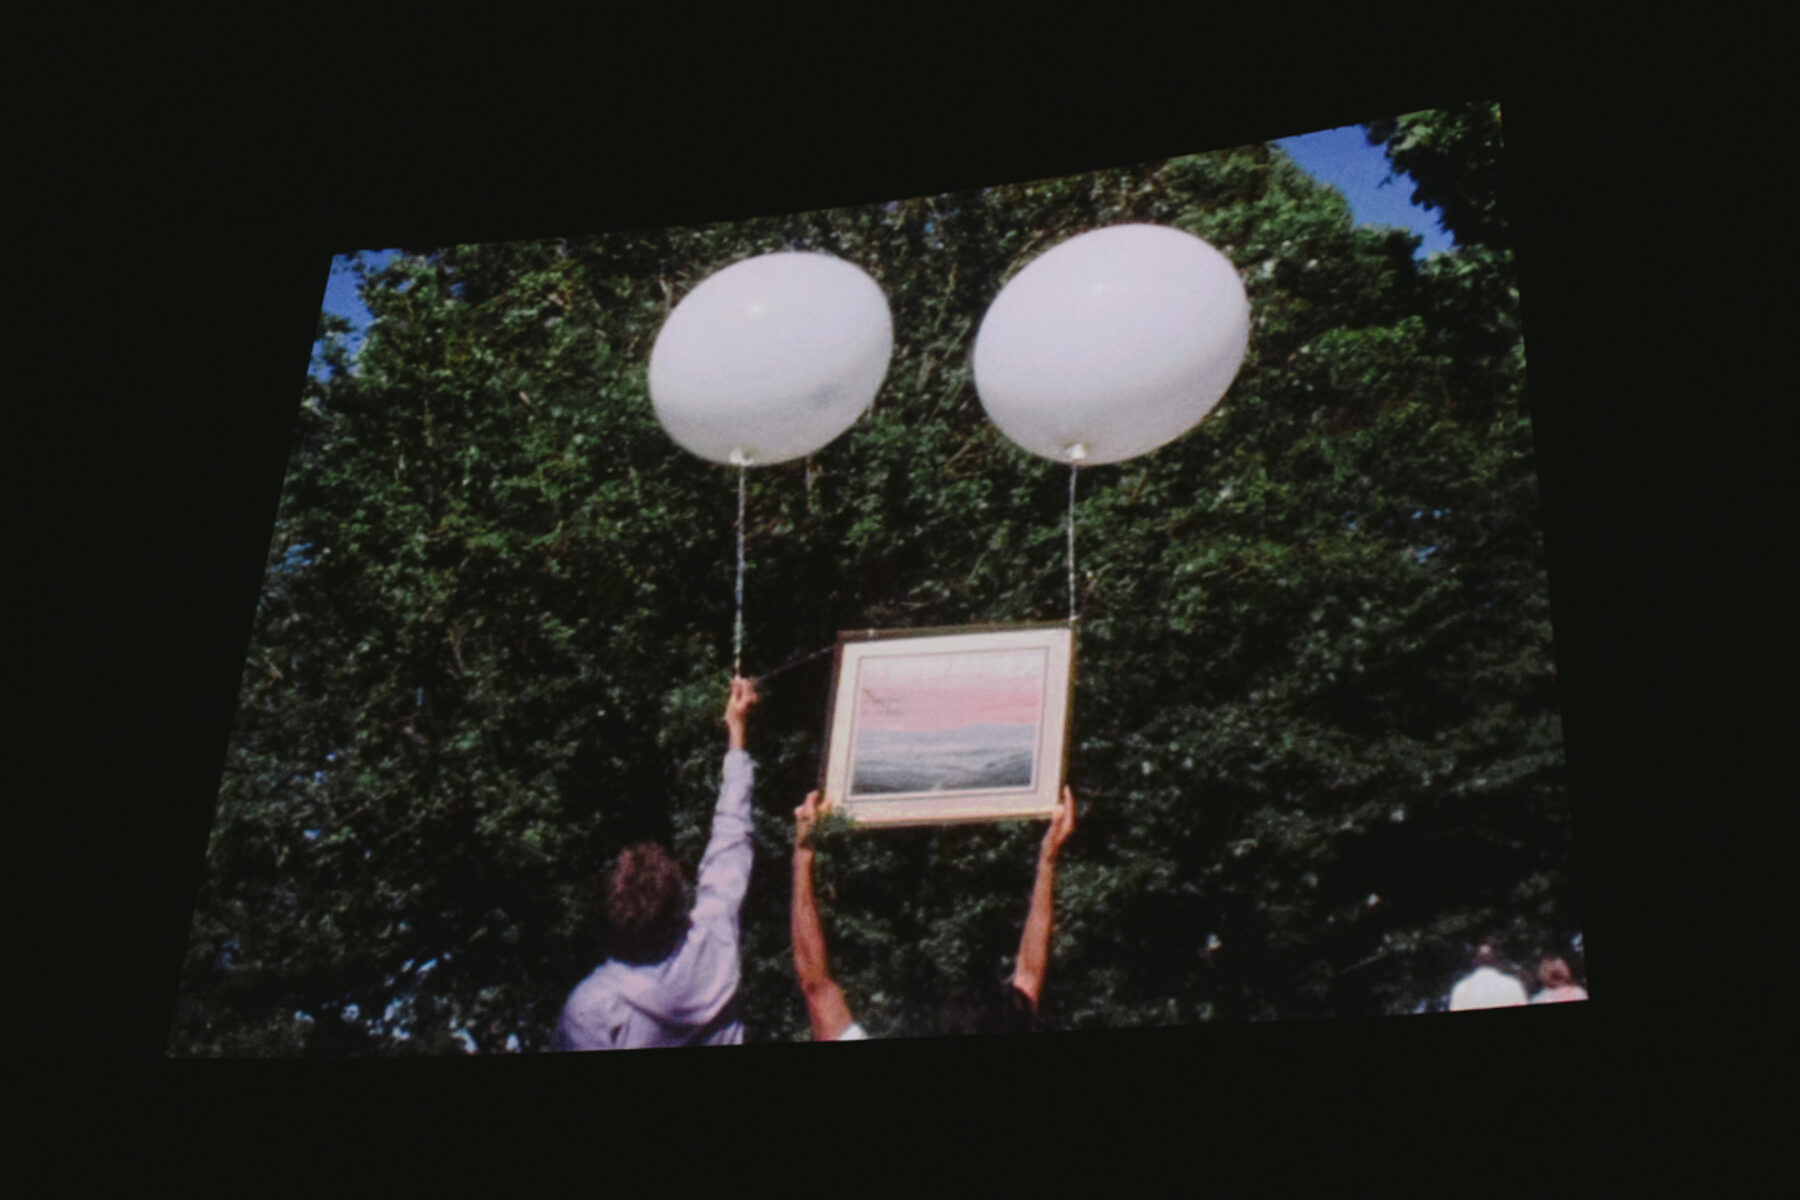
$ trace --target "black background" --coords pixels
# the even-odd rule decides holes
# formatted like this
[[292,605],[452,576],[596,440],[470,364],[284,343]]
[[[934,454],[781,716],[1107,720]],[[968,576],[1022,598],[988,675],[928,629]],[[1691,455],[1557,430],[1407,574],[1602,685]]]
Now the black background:
[[[1366,15],[1146,18],[1071,9],[982,30],[921,10],[844,11],[831,28],[772,13],[727,28],[706,19],[380,23],[349,10],[282,25],[142,24],[21,32],[12,167],[23,315],[10,319],[9,626],[25,665],[14,681],[13,857],[26,883],[12,909],[13,1093],[33,1115],[25,1161],[64,1181],[123,1167],[234,1187],[492,1176],[522,1190],[548,1170],[616,1188],[641,1179],[688,1186],[712,1171],[782,1187],[857,1189],[912,1173],[949,1185],[1020,1188],[1076,1170],[1166,1176],[1196,1190],[1289,1177],[1502,1190],[1654,1172],[1697,1152],[1716,1170],[1744,1163],[1754,1138],[1732,1098],[1763,1092],[1774,1063],[1744,1025],[1766,1004],[1745,968],[1780,954],[1764,875],[1747,855],[1783,806],[1772,764],[1786,710],[1771,700],[1787,639],[1769,621],[1783,538],[1765,496],[1791,396],[1751,363],[1778,331],[1758,283],[1781,238],[1753,215],[1776,170],[1759,138],[1773,29],[1583,24],[1521,7],[1446,21],[1450,9],[1384,5]],[[162,1049],[302,375],[333,251],[583,233],[878,200],[1164,157],[1494,96],[1504,105],[1582,893],[1592,1003],[1544,1010],[980,1042],[909,1042],[532,1059],[321,1064],[166,1061]]]

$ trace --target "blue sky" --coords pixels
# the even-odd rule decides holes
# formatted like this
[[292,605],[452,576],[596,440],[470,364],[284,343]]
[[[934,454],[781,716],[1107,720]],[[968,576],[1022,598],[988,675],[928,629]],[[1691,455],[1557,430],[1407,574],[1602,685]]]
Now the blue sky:
[[1390,168],[1383,150],[1369,145],[1360,126],[1347,126],[1277,140],[1274,144],[1286,151],[1305,171],[1345,193],[1357,225],[1401,226],[1421,235],[1423,241],[1416,254],[1420,257],[1453,248],[1453,239],[1440,227],[1435,211],[1413,205],[1410,199],[1414,186],[1409,177],[1401,176],[1383,187]]
[[[322,304],[323,311],[345,317],[351,322],[352,332],[346,341],[353,351],[360,343],[362,333],[372,316],[358,295],[358,280],[348,255],[340,255],[333,258]],[[370,252],[366,256],[369,265],[376,270],[385,265],[397,252],[391,249]],[[320,343],[314,343],[314,365],[319,366]]]
[[[1419,257],[1452,248],[1452,238],[1440,227],[1434,212],[1411,204],[1412,182],[1404,176],[1384,186],[1390,167],[1382,150],[1368,144],[1360,126],[1352,125],[1276,140],[1307,173],[1342,190],[1359,225],[1402,226],[1422,236]],[[354,348],[370,316],[357,294],[357,280],[346,255],[334,259],[323,301],[323,310],[349,318],[354,331],[349,341]],[[371,266],[378,268],[392,258],[394,250],[380,250],[367,255]]]

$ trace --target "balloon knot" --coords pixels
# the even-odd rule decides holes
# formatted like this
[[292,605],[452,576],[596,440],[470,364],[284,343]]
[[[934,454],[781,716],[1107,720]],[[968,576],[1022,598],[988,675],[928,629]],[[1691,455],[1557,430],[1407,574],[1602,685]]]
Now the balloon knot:
[[730,453],[729,458],[730,465],[745,466],[753,465],[753,457],[747,452],[741,448],[733,448]]
[[1085,443],[1077,442],[1069,445],[1065,451],[1069,461],[1073,463],[1079,463],[1085,460],[1088,454],[1088,448]]

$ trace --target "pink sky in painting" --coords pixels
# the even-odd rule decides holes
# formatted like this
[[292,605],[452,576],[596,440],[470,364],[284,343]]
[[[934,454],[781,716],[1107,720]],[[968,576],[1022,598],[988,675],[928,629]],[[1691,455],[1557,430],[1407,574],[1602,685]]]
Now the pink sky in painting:
[[1039,719],[1046,661],[1043,652],[951,655],[933,669],[917,662],[865,661],[858,676],[857,725],[859,729],[927,732],[977,724],[1034,724]]

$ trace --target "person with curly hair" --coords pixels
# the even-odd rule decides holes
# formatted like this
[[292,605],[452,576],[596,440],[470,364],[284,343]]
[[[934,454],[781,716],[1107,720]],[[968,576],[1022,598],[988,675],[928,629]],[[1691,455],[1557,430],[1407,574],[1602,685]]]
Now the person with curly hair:
[[755,767],[744,747],[747,712],[758,698],[751,681],[734,677],[725,714],[729,741],[710,839],[700,865],[695,904],[686,909],[684,873],[665,848],[652,842],[629,846],[619,855],[604,880],[604,908],[613,954],[574,989],[562,1010],[554,1049],[573,1051],[740,1044],[745,1040],[735,1001],[740,975],[740,914],[753,861],[750,803]]

